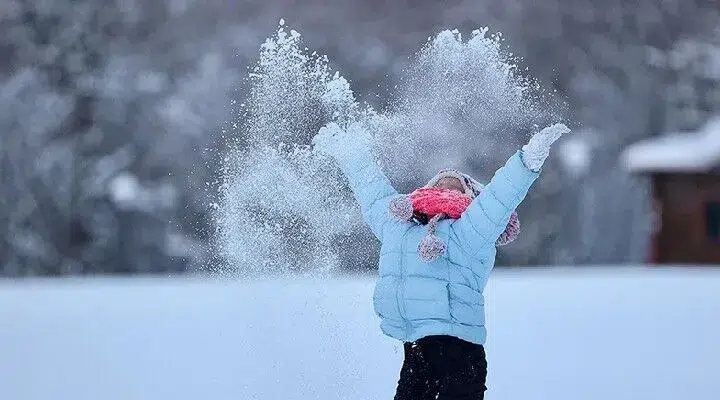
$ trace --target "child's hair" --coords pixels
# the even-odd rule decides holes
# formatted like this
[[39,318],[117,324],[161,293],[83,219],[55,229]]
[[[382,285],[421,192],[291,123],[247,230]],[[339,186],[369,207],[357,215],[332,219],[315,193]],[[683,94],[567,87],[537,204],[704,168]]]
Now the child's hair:
[[427,225],[430,219],[427,214],[417,211],[413,211],[413,220],[419,224],[423,225]]

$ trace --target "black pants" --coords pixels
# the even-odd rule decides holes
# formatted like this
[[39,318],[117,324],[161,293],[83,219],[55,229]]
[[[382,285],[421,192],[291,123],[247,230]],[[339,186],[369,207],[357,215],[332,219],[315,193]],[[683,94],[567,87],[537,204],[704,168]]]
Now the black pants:
[[405,358],[401,371],[396,393],[394,400],[482,400],[486,389],[487,363],[484,347],[450,336],[429,336],[412,343],[404,343],[404,350]]

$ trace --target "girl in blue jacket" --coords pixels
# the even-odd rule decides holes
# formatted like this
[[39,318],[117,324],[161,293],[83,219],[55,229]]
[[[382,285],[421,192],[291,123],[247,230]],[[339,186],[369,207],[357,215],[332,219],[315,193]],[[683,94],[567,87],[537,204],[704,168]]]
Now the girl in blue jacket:
[[507,230],[516,209],[537,177],[553,143],[569,129],[563,124],[552,125],[537,133],[497,171],[486,187],[464,174],[453,170],[444,170],[428,182],[429,186],[467,194],[472,200],[458,219],[443,218],[443,214],[430,219],[402,210],[405,197],[398,194],[376,163],[364,138],[369,136],[360,123],[351,124],[346,131],[333,123],[322,128],[313,140],[315,150],[334,158],[347,178],[367,224],[380,243],[379,274],[372,301],[383,333],[404,343],[405,356],[394,400],[432,400],[484,399],[487,362],[484,350],[486,335],[483,291],[495,262],[496,246],[507,241]]

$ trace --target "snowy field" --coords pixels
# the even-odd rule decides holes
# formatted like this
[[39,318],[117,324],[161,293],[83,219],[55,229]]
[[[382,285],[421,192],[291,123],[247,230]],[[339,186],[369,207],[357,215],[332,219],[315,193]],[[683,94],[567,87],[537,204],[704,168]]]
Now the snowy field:
[[[368,400],[391,399],[402,357],[399,344],[381,335],[371,308],[372,278],[352,278],[328,281],[270,281],[249,283],[170,279],[114,279],[0,282],[0,400],[46,399],[91,400],[277,399]],[[487,399],[508,400],[550,399],[563,400],[720,399],[720,269],[584,269],[495,271],[487,292],[489,339],[487,347],[490,368]]]

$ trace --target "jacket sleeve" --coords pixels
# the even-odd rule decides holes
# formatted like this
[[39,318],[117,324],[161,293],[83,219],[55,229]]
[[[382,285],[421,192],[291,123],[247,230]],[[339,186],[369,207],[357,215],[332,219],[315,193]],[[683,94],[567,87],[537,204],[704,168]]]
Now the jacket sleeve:
[[506,227],[512,212],[518,207],[525,197],[529,189],[541,172],[535,172],[527,168],[522,161],[522,151],[518,151],[508,160],[504,166],[497,170],[490,182],[474,200],[461,216],[451,224],[451,229],[463,245],[471,248],[470,253],[475,254],[493,246]]
[[389,213],[389,203],[398,193],[384,174],[369,152],[354,152],[336,158],[344,174],[347,178],[354,196],[360,207],[364,220],[374,234],[381,242],[394,229],[404,226],[405,222],[398,220]]

